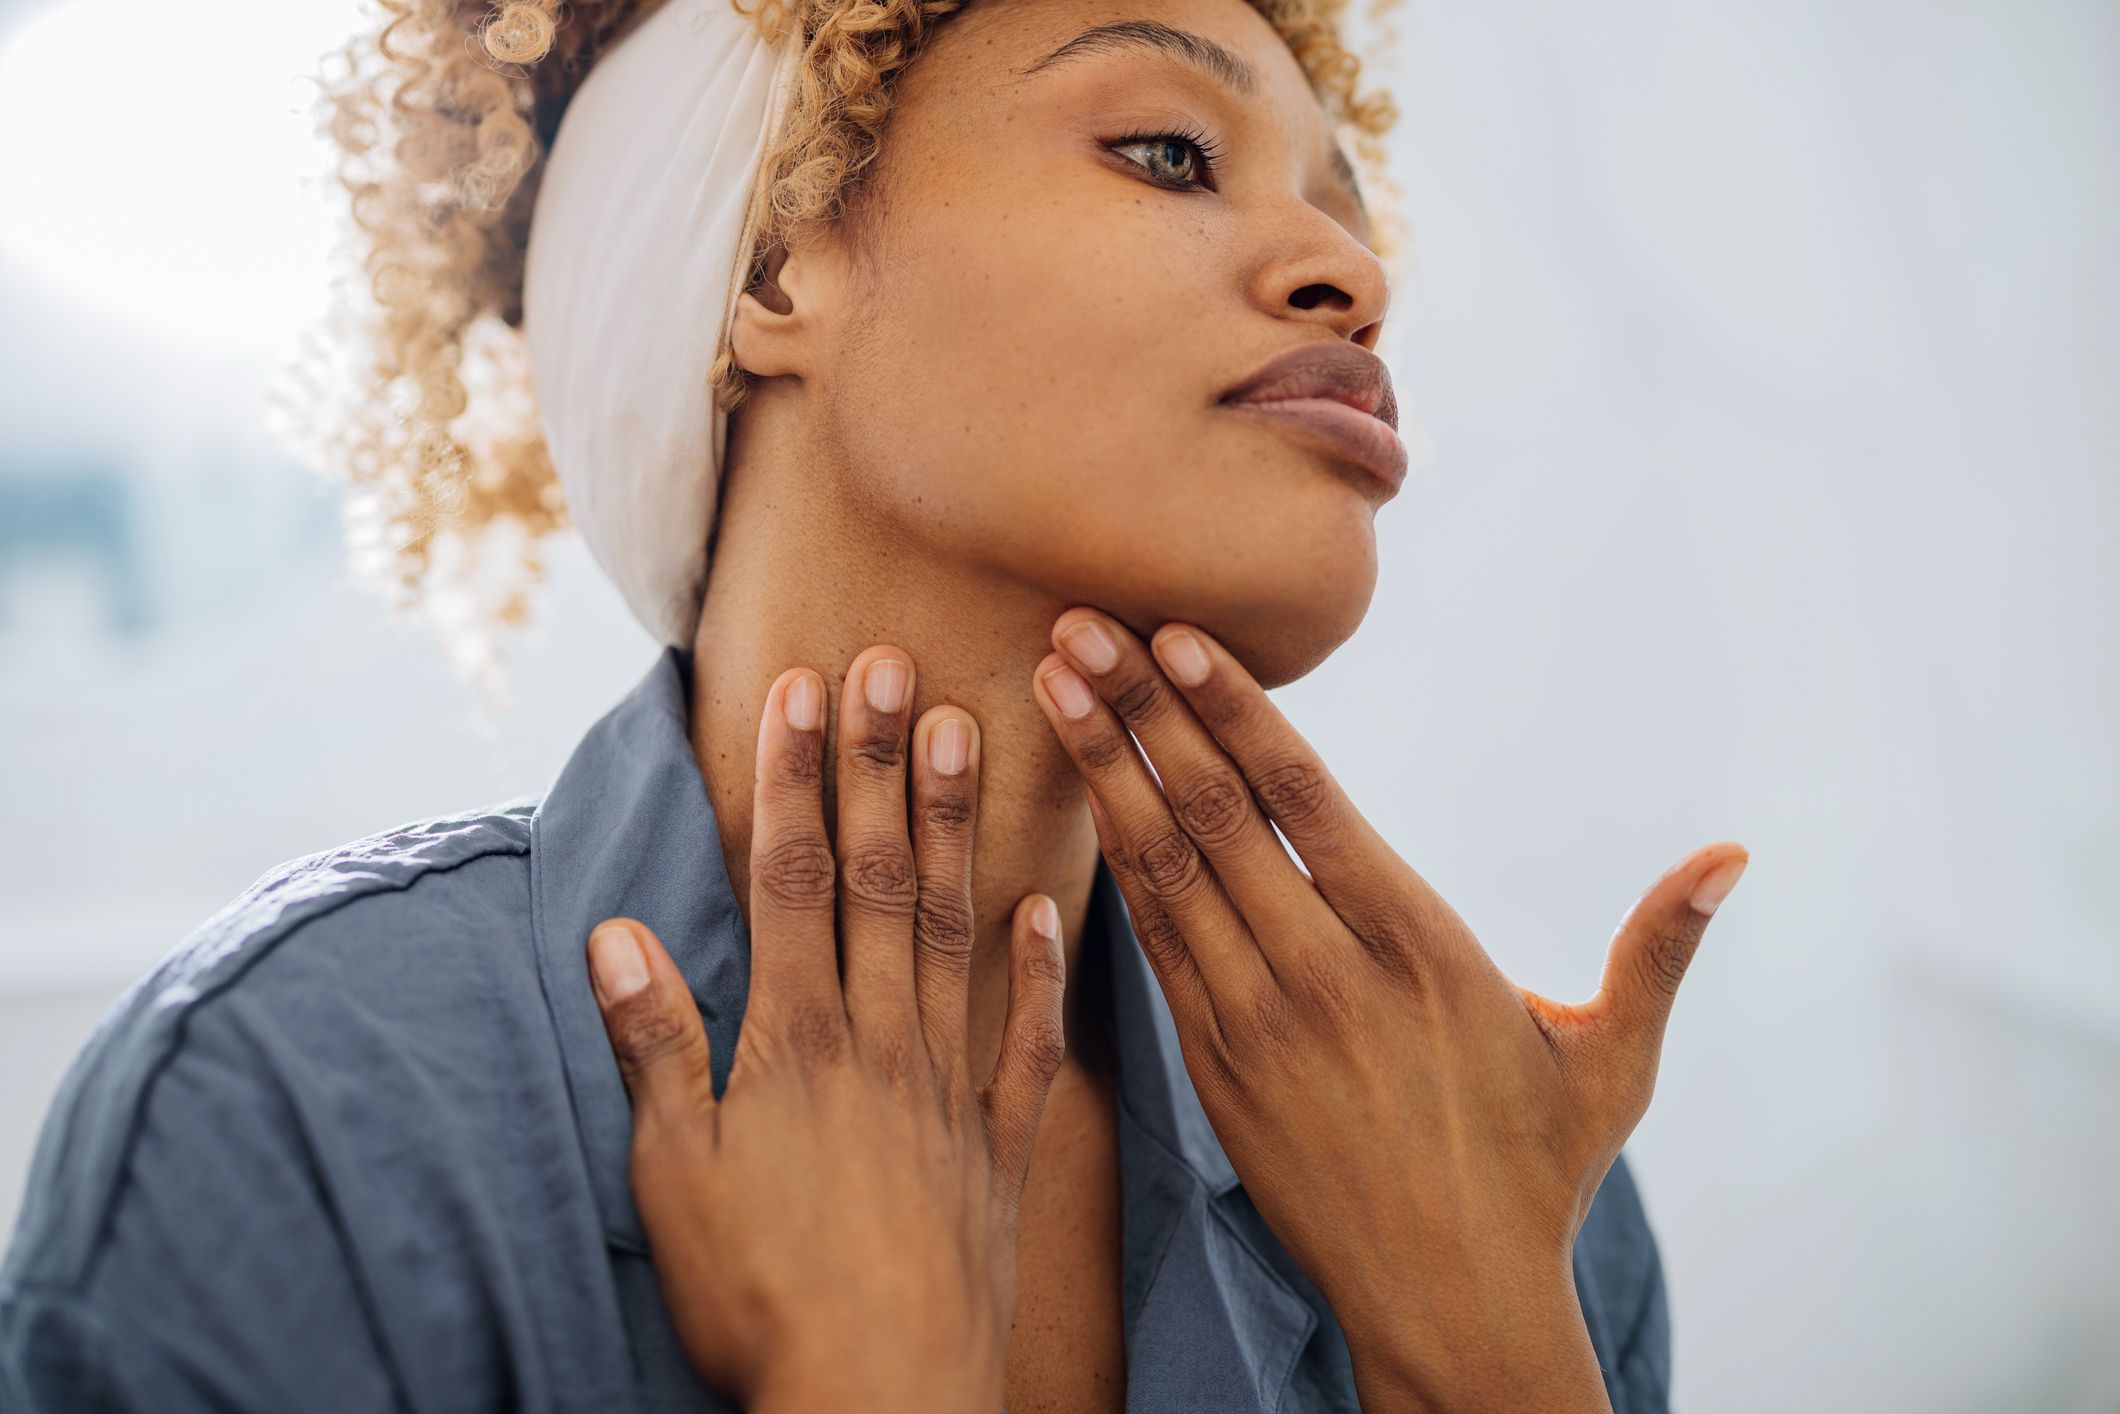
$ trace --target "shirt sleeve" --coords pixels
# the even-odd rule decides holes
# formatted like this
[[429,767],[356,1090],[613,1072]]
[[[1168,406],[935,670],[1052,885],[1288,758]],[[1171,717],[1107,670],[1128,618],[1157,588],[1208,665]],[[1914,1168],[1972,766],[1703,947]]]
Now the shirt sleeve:
[[26,1414],[207,1414],[233,1406],[225,1393],[204,1386],[140,1332],[124,1328],[120,1317],[63,1293],[16,1291],[0,1298],[0,1407]]
[[14,1245],[32,1258],[16,1264],[0,1297],[0,1407],[31,1411],[334,1411],[402,1408],[401,1390],[369,1318],[358,1268],[339,1233],[331,1196],[301,1120],[265,1054],[217,1007],[189,1016],[181,1044],[158,1060],[144,1083],[76,1086],[46,1118],[35,1183],[78,1202],[31,1201]]

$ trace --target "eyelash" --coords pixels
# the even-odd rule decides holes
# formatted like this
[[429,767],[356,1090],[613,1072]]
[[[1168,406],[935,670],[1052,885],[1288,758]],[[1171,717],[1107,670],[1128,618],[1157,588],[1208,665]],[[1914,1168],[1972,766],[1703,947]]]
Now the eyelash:
[[[1176,141],[1193,149],[1198,155],[1198,164],[1205,178],[1213,178],[1218,171],[1221,148],[1209,136],[1196,130],[1178,131],[1153,131],[1133,133],[1114,141],[1111,145],[1114,149],[1140,143],[1160,143]],[[1171,182],[1156,178],[1146,164],[1136,162],[1132,164],[1150,171],[1156,184],[1171,190],[1213,190],[1211,183],[1204,182],[1191,186]]]

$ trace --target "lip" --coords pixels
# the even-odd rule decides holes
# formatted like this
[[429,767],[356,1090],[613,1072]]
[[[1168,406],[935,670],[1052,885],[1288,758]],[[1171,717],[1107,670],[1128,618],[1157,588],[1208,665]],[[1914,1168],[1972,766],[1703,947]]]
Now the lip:
[[1304,432],[1342,457],[1369,471],[1395,493],[1405,478],[1410,457],[1397,431],[1397,405],[1388,369],[1378,356],[1354,344],[1334,341],[1306,344],[1274,358],[1220,398],[1221,404]]

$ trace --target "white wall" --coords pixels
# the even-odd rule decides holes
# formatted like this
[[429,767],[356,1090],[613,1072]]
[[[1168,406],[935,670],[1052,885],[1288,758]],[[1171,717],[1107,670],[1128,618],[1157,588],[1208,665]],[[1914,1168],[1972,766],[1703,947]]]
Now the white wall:
[[1692,1410],[2120,1410],[2120,914],[2112,862],[2120,845],[2120,402],[2120,11],[2096,3],[1414,4],[1401,24],[1404,161],[1419,259],[1398,320],[1399,373],[1437,448],[1424,483],[1389,508],[1385,581],[1373,616],[1343,654],[1288,695],[1408,856],[1445,890],[1519,980],[1572,999],[1592,992],[1609,932],[1638,889],[1697,842],[1740,838],[1754,857],[1681,990],[1656,1102],[1632,1143],[1672,1280],[1677,1401]]

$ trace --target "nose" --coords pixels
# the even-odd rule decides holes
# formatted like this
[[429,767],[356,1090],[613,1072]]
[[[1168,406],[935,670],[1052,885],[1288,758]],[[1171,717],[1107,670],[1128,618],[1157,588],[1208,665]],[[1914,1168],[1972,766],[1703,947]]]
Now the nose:
[[1390,299],[1389,273],[1379,255],[1327,211],[1307,202],[1292,202],[1286,223],[1277,223],[1253,277],[1253,298],[1260,307],[1275,316],[1321,325],[1371,350],[1375,348]]

